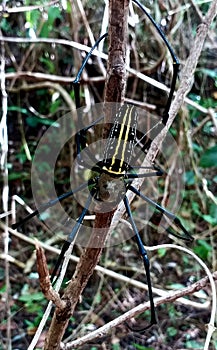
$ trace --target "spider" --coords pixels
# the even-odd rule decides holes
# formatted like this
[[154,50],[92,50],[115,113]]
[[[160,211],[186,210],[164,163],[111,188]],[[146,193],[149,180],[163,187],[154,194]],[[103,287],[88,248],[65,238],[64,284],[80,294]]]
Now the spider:
[[[177,237],[187,241],[192,241],[193,239],[189,232],[185,228],[178,217],[145,195],[133,185],[134,178],[143,178],[153,176],[160,176],[164,173],[160,168],[153,164],[145,167],[144,173],[138,173],[138,167],[132,165],[141,153],[150,146],[152,137],[148,133],[142,134],[138,132],[138,114],[135,106],[128,104],[114,105],[114,117],[101,160],[97,160],[91,152],[87,143],[87,131],[93,127],[104,118],[101,117],[94,123],[85,127],[80,119],[80,127],[75,138],[77,153],[77,160],[80,165],[91,170],[88,180],[75,189],[64,194],[38,207],[38,209],[17,223],[12,226],[14,229],[22,225],[27,221],[42,212],[69,197],[73,196],[86,188],[89,192],[89,194],[81,214],[78,218],[74,227],[64,243],[60,254],[51,276],[51,282],[59,270],[65,253],[68,249],[83,222],[92,202],[97,202],[101,204],[101,208],[115,208],[122,199],[134,233],[139,252],[143,260],[147,281],[151,310],[151,320],[145,330],[157,322],[152,290],[149,259],[133,217],[130,207],[129,201],[126,195],[127,191],[131,191],[157,210],[172,222],[177,229],[176,231],[170,227],[166,228],[166,231]],[[169,43],[160,28],[138,0],[133,1],[145,14],[151,21],[169,50],[173,60],[173,75],[169,94],[164,112],[161,120],[153,129],[156,136],[166,124],[169,116],[169,111],[177,79],[179,63]],[[100,37],[85,58],[79,71],[73,83],[74,87],[76,107],[80,109],[80,86],[79,84],[82,72],[87,62],[93,51],[98,45],[100,41],[107,37],[106,33]],[[83,158],[84,153],[87,157]],[[86,160],[89,156],[90,161]]]

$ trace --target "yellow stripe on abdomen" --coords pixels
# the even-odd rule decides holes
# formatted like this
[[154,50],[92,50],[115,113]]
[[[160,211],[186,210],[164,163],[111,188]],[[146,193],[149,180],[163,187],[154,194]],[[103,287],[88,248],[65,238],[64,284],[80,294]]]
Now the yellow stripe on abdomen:
[[111,129],[105,150],[104,157],[104,170],[112,174],[117,175],[123,175],[126,171],[128,167],[132,154],[135,141],[137,122],[137,116],[136,111],[134,106],[130,105],[123,105],[118,112],[115,117],[114,123]]

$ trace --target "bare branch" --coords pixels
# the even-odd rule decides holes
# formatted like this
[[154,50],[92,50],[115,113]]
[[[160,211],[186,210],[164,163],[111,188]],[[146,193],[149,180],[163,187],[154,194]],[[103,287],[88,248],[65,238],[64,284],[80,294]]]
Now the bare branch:
[[[107,335],[112,329],[125,322],[131,318],[136,316],[145,311],[150,309],[150,302],[145,303],[141,304],[125,313],[119,317],[94,331],[86,335],[81,338],[66,344],[66,345],[61,347],[62,350],[67,350],[75,348],[83,345],[98,338],[101,338]],[[166,296],[160,297],[155,299],[155,307],[166,303],[170,303],[174,302],[180,298],[185,296],[190,295],[204,288],[210,282],[207,276],[188,287],[181,290],[168,292]],[[217,281],[217,271],[213,274],[213,278]]]
[[[95,220],[93,232],[88,245],[81,257],[73,277],[64,294],[63,299],[68,302],[68,309],[62,310],[57,308],[53,318],[45,345],[45,350],[52,349],[59,349],[61,340],[68,324],[69,318],[72,314],[81,294],[87,283],[89,278],[92,274],[102,252],[107,234],[107,229],[110,225],[114,211],[113,209],[108,213],[98,213]],[[105,102],[123,102],[124,100],[126,79],[126,71],[125,64],[126,58],[127,22],[129,0],[110,0],[110,15],[109,38],[108,78],[107,79],[105,98]],[[101,234],[96,234],[101,227],[102,229]],[[103,131],[106,135],[106,130]]]

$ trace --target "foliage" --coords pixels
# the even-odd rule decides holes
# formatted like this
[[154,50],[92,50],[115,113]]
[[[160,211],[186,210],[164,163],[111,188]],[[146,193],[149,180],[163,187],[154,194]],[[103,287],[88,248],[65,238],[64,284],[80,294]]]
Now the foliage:
[[[7,1],[8,12],[3,13],[0,23],[1,35],[14,38],[14,42],[5,42],[6,86],[8,97],[7,120],[9,147],[7,167],[10,199],[15,195],[19,195],[29,207],[34,207],[31,179],[31,164],[39,139],[51,125],[56,129],[54,143],[59,142],[59,117],[71,112],[75,103],[72,82],[86,53],[72,46],[72,41],[91,46],[91,39],[86,28],[88,23],[95,39],[99,38],[104,10],[104,1],[82,1],[86,20],[74,2],[64,1],[46,6],[44,1],[26,1],[21,2]],[[181,190],[183,197],[178,214],[184,224],[196,238],[192,250],[205,261],[212,271],[216,270],[216,236],[217,218],[216,193],[217,185],[216,166],[217,162],[216,129],[217,86],[216,49],[214,45],[217,33],[212,29],[197,69],[191,91],[188,96],[192,104],[185,103],[171,129],[184,163],[183,178],[185,188]],[[132,336],[125,326],[118,327],[105,341],[113,350],[124,349],[166,349],[178,346],[187,349],[202,349],[205,333],[204,325],[209,322],[209,310],[197,310],[193,306],[163,305],[158,308],[159,323],[162,328],[142,334],[136,333]],[[10,265],[10,275],[11,293],[9,297],[12,311],[12,340],[21,333],[25,333],[25,340],[20,339],[14,346],[24,349],[30,341],[47,305],[36,281],[31,279],[26,267],[30,265],[31,271],[36,271],[35,260],[32,245],[21,238],[11,236],[10,255],[19,261]],[[75,311],[75,316],[70,322],[67,336],[74,332],[79,336],[88,331],[88,327],[99,327],[139,303],[148,300],[143,290],[107,276],[100,272],[94,274],[84,293],[82,302]],[[130,66],[169,87],[171,80],[171,62],[166,50],[152,26],[141,14],[137,8],[133,7],[129,29]],[[156,1],[142,1],[161,25],[181,62],[181,69],[186,60],[200,20],[198,13],[190,3],[174,1],[172,5]],[[182,288],[194,280],[204,276],[204,272],[189,258],[178,252],[161,249],[156,253],[150,253],[153,281],[158,288]],[[143,282],[145,278],[133,239],[104,251],[101,262],[107,268]],[[126,97],[135,103],[142,103],[145,117],[152,109],[146,109],[146,103],[160,116],[165,106],[166,94],[155,87],[129,74]],[[71,166],[76,158],[74,140],[69,140],[58,156],[55,171],[55,188],[59,195],[71,188],[75,188],[81,174]],[[98,60],[94,55],[88,62],[85,74],[81,80],[81,105],[89,104],[88,95],[93,103],[103,101],[104,80]],[[52,232],[48,228],[56,214],[55,209],[41,215],[46,224],[36,219],[28,223],[22,230],[24,237],[35,238],[49,245],[61,246],[63,233],[56,225]],[[138,199],[132,203],[135,219],[142,225],[141,234],[146,244],[151,245],[170,242],[167,233],[157,234],[155,228],[162,219],[155,214],[146,226],[147,208],[142,205]],[[157,161],[168,173],[159,180],[159,201],[169,202],[171,192],[174,199],[178,190],[168,174],[172,168],[176,176],[179,172],[176,155],[170,153],[166,161],[159,155]],[[5,283],[5,265],[1,259],[0,271],[1,319],[6,321],[5,296],[8,292]],[[47,160],[53,149],[48,141],[42,150],[45,161],[40,162],[38,170],[48,181],[52,170]],[[71,198],[64,201],[64,207],[72,218],[77,218],[83,207]],[[205,14],[209,3],[201,1],[194,4],[201,13]],[[56,259],[55,254],[45,251],[51,271]],[[26,216],[25,208],[17,204],[16,218]],[[144,186],[147,195],[155,195],[155,189],[146,182]],[[21,3],[25,6],[40,6],[36,9],[19,11]],[[101,343],[88,344],[88,349],[100,349]],[[4,339],[7,333],[5,323],[1,323],[1,332]],[[67,277],[68,279],[76,266],[72,262]],[[83,248],[79,246],[73,250],[79,256]],[[51,41],[34,42],[35,38],[51,39]],[[144,313],[142,320],[149,319],[149,313]],[[4,186],[4,175],[0,179],[2,189]],[[58,40],[67,41],[71,45],[64,45]],[[209,350],[217,349],[215,341]],[[122,234],[121,226],[114,234]],[[94,122],[88,114],[88,123]],[[18,42],[15,38],[23,38],[23,42]],[[207,285],[206,294],[211,293]],[[106,61],[101,62],[106,69]],[[108,46],[104,43],[105,53]],[[88,133],[93,136],[92,128]],[[79,198],[82,204],[82,192]],[[81,327],[84,318],[85,324]]]

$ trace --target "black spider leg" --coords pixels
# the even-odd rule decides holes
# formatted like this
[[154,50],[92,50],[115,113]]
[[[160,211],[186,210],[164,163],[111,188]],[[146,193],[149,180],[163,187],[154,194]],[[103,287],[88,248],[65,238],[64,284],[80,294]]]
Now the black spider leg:
[[[158,121],[155,125],[152,125],[150,129],[143,133],[139,131],[136,141],[134,145],[135,154],[132,156],[133,160],[137,161],[137,160],[142,154],[146,154],[151,145],[153,140],[157,137],[163,129],[164,127],[162,121]],[[161,171],[161,175],[164,173],[162,169],[161,170],[159,166],[156,166],[153,162],[152,165],[152,169],[158,170]],[[143,168],[151,169],[151,167],[147,166]],[[157,176],[160,176],[160,174],[157,174]],[[132,166],[132,168],[136,168],[134,167]],[[143,166],[139,167],[142,168],[142,167]]]
[[[79,130],[77,134],[76,132],[75,139],[77,150],[77,160],[80,165],[89,167],[89,165],[84,163],[81,158],[81,151],[86,148],[86,152],[87,152],[90,159],[95,163],[95,158],[90,151],[86,147],[86,131],[96,123],[96,122],[87,127],[84,126],[82,122],[82,121],[81,117],[78,121],[78,128]],[[105,33],[97,40],[83,61],[81,66],[76,76],[74,81],[72,83],[74,87],[75,99],[76,107],[77,109],[81,107],[80,100],[80,81],[81,75],[83,71],[88,60],[92,54],[94,50],[104,38],[108,36],[108,33]]]
[[88,60],[101,41],[106,37],[108,36],[108,33],[105,33],[98,39],[97,40],[87,55],[84,59],[80,68],[76,76],[74,81],[72,83],[74,87],[75,95],[75,99],[76,107],[77,109],[81,107],[80,102],[80,81],[81,75],[83,71]]
[[193,237],[191,235],[185,228],[182,224],[179,218],[175,215],[166,209],[162,207],[157,203],[152,200],[143,194],[141,192],[131,185],[129,185],[128,189],[135,193],[137,195],[149,204],[154,207],[164,215],[172,221],[173,221],[177,228],[181,230],[184,234],[184,236],[180,235],[176,233],[170,228],[166,228],[165,230],[169,233],[176,237],[186,241],[193,241]]
[[[22,226],[28,221],[34,217],[40,214],[40,213],[53,206],[59,201],[61,201],[77,192],[81,190],[86,186],[87,186],[87,183],[80,186],[76,189],[74,191],[70,191],[53,200],[48,201],[48,202],[43,204],[36,210],[32,213],[27,216],[23,219],[16,223],[12,224],[12,228],[15,229]],[[106,33],[100,37],[92,48],[84,60],[80,69],[79,70],[73,83],[74,87],[75,94],[76,108],[80,108],[80,85],[79,83],[82,72],[89,58],[94,50],[98,45],[101,40],[105,38],[108,34],[109,33]],[[75,135],[76,142],[77,146],[77,155],[80,155],[80,153],[82,149],[80,140],[80,136],[82,138],[83,146],[84,148],[86,145],[86,141],[85,134],[86,136],[86,131],[92,127],[104,118],[103,115],[102,117],[98,118],[95,122],[90,125],[86,127],[83,127],[83,129]],[[89,151],[89,156],[92,157],[92,160],[97,161]],[[81,161],[82,165],[86,165]]]
[[[70,245],[73,241],[80,227],[92,201],[92,197],[93,195],[94,194],[90,193],[87,200],[85,204],[85,206],[81,214],[77,220],[76,219],[76,223],[73,228],[71,232],[68,236],[61,249],[61,251],[52,273],[51,276],[51,282],[53,282],[54,278],[59,270],[60,270],[63,260],[64,256]],[[56,278],[58,278],[59,272],[57,276]]]
[[[82,151],[80,140],[84,137],[86,142],[86,132],[91,128],[98,124],[100,121],[104,119],[104,116],[100,116],[102,117],[97,118],[94,122],[86,127],[82,127],[84,128],[77,133],[76,132],[75,139],[76,146],[77,152],[77,161],[79,165],[88,168],[86,169],[90,169],[93,167],[86,161],[83,160],[81,156],[81,151]],[[86,152],[90,160],[95,164],[97,161],[93,154],[90,151],[88,147],[86,147],[82,150],[85,151]],[[82,141],[84,141],[83,139]]]
[[142,10],[152,23],[164,42],[168,49],[172,57],[173,61],[173,74],[169,95],[167,101],[167,103],[162,117],[162,121],[165,126],[169,117],[169,111],[171,104],[173,96],[178,75],[179,67],[180,64],[169,42],[164,34],[162,30],[146,10],[144,6],[137,0],[133,0],[134,3]]
[[33,211],[32,213],[28,215],[23,219],[13,224],[12,223],[12,228],[15,229],[22,226],[28,221],[34,217],[45,211],[47,209],[52,207],[63,200],[73,195],[88,186],[88,182],[85,182],[74,190],[72,191],[70,191],[64,194],[39,206],[37,210]]
[[162,176],[163,174],[163,170],[158,167],[157,167],[154,163],[152,167],[148,166],[146,167],[138,166],[131,166],[132,170],[139,169],[145,168],[143,169],[148,170],[148,169],[152,170],[155,169],[155,171],[142,174],[140,174],[132,172],[126,172],[125,177],[126,177],[125,181],[125,183],[127,179],[131,180],[130,179],[142,178],[156,176]]
[[153,325],[157,323],[154,303],[153,298],[152,288],[150,272],[150,265],[146,249],[145,249],[142,241],[135,223],[132,215],[129,202],[127,196],[125,196],[123,200],[125,205],[125,207],[131,223],[133,231],[134,231],[137,244],[140,254],[142,257],[146,274],[148,289],[150,304],[151,317],[150,324],[146,327],[142,329],[135,329],[130,326],[127,324],[128,327],[133,331],[142,331],[146,330],[152,326]]

